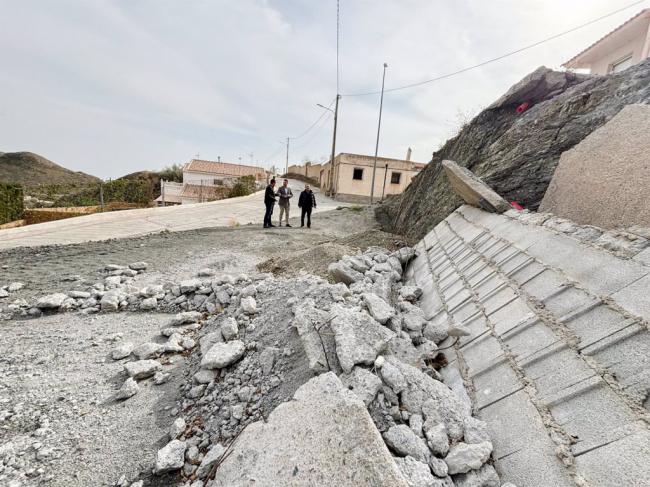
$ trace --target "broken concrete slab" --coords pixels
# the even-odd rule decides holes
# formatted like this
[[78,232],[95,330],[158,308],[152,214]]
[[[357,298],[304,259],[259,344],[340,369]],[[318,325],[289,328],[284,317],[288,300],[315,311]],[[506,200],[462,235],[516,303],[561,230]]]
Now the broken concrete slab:
[[365,312],[353,310],[337,304],[332,307],[330,313],[331,327],[335,335],[336,351],[342,370],[349,373],[355,364],[362,364],[369,365],[373,364],[378,354],[385,349],[389,341],[394,337],[395,333],[382,326]]
[[361,367],[355,366],[350,374],[341,374],[340,379],[345,386],[367,405],[373,401],[382,384],[381,380],[374,374],[368,370]]
[[459,165],[453,161],[448,160],[444,160],[442,164],[448,179],[452,187],[457,194],[462,197],[465,202],[473,206],[495,213],[502,213],[510,209],[508,202],[501,197],[479,178],[466,168]]
[[334,373],[330,372],[314,378],[299,388],[294,395],[294,400],[280,405],[270,414],[267,422],[256,422],[248,426],[235,442],[232,453],[222,461],[216,479],[207,483],[207,487],[221,487],[254,484],[259,487],[269,487],[281,485],[307,486],[312,485],[335,485],[339,487],[408,487],[408,483],[398,468],[382,439],[362,401],[344,387]]
[[315,372],[325,372],[331,370],[340,371],[339,363],[337,358],[336,347],[329,322],[330,313],[316,308],[313,298],[307,298],[293,309],[294,317],[292,324],[296,329],[308,359],[309,368]]

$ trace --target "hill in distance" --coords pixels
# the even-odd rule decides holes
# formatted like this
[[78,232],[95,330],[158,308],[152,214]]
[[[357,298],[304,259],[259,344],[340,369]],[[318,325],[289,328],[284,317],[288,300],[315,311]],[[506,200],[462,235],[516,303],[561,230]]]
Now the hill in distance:
[[99,178],[80,172],[71,171],[39,155],[29,152],[24,152],[4,153],[0,152],[0,182],[16,183],[28,187],[32,186],[56,184],[65,185],[82,185],[101,181]]

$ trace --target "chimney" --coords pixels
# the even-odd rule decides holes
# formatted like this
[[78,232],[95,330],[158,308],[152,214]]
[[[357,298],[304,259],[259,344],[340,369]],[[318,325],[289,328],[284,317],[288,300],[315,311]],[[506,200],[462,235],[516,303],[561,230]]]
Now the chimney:
[[221,162],[220,157],[219,155],[218,158],[218,162]]
[[409,147],[406,154],[406,161],[410,161],[411,159],[412,149]]

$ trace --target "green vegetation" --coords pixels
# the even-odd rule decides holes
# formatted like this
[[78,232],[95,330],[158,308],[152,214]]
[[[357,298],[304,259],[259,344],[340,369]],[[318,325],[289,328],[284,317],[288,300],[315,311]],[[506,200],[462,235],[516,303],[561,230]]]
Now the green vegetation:
[[23,214],[23,190],[20,185],[14,184],[0,183],[0,224],[4,224],[12,221],[21,219]]
[[167,166],[162,170],[157,173],[160,179],[172,182],[179,182],[179,183],[183,182],[183,176],[182,165],[178,164],[172,164],[171,166]]
[[231,189],[228,197],[230,198],[242,196],[246,196],[253,193],[255,190],[255,177],[251,175],[249,176],[241,176]]
[[[141,205],[147,205],[153,200],[153,186],[151,181],[142,179],[119,179],[103,183],[103,198],[104,204],[112,202],[118,202],[135,203]],[[80,206],[93,206],[101,204],[100,191],[100,184],[95,184],[77,192],[64,195],[55,200],[54,207]]]

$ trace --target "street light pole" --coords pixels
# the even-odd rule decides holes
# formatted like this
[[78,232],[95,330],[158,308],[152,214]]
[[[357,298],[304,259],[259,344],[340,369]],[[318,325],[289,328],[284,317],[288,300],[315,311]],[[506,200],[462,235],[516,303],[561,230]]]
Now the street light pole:
[[372,178],[371,185],[370,204],[373,205],[374,189],[376,172],[377,162],[378,148],[380,132],[382,113],[383,104],[383,100],[385,81],[385,76],[387,65],[385,62],[383,65],[382,87],[381,90],[380,105],[378,125],[375,153],[374,160]]
[[286,157],[285,172],[285,176],[288,172],[289,152],[289,147],[290,139],[288,136],[286,139]]

